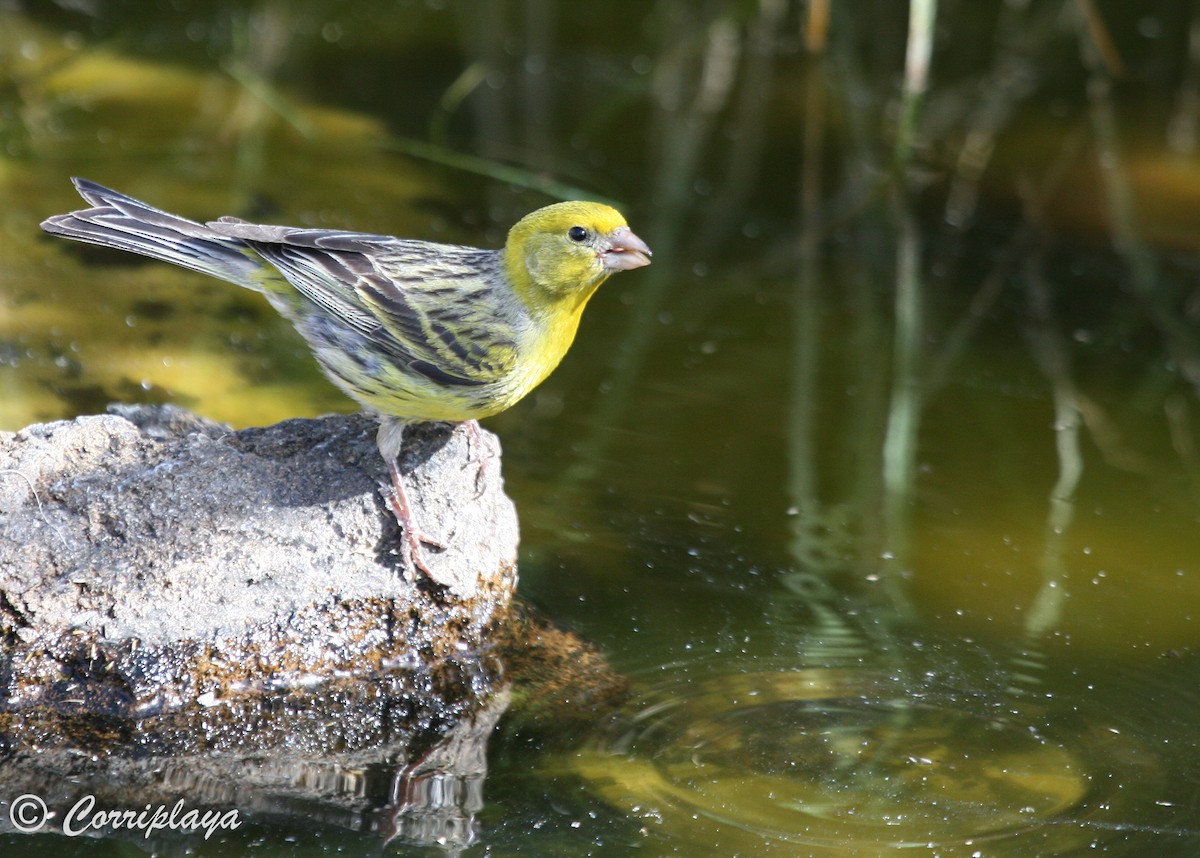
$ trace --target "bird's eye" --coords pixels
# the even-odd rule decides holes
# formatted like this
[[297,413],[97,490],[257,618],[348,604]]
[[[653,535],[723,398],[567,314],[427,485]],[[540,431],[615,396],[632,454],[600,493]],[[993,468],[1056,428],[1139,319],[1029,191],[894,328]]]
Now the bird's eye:
[[586,228],[579,226],[573,226],[568,231],[568,236],[573,242],[581,243],[587,240],[589,236],[589,232]]

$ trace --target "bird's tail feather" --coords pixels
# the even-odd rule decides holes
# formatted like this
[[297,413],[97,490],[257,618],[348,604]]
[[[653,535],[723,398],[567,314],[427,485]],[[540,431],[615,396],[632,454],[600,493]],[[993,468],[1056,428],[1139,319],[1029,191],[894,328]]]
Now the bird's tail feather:
[[94,207],[47,218],[40,226],[47,232],[85,242],[132,252],[174,264],[248,288],[262,291],[263,263],[247,252],[248,248],[241,240],[220,235],[204,225],[163,211],[86,179],[74,178],[73,182],[82,197]]

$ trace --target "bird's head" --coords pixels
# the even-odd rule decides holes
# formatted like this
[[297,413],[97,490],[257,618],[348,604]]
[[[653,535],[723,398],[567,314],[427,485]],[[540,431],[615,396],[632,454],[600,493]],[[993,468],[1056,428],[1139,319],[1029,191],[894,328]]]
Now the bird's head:
[[574,309],[582,307],[601,283],[614,272],[650,265],[651,250],[631,231],[622,215],[609,206],[592,202],[563,202],[536,210],[519,221],[509,232],[504,251],[506,271],[523,299],[534,310]]

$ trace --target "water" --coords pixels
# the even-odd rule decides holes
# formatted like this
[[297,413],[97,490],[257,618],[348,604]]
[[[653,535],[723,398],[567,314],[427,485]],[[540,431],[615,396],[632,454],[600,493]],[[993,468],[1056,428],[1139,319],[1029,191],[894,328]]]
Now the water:
[[[241,426],[350,407],[316,373],[297,338],[254,296],[166,269],[87,254],[37,237],[37,220],[75,205],[66,176],[83,174],[187,215],[226,214],[496,244],[512,219],[548,199],[536,189],[548,177],[617,200],[656,254],[652,268],[611,280],[593,302],[565,364],[523,404],[489,422],[503,440],[505,482],[522,515],[522,596],[595,643],[630,681],[630,698],[616,715],[567,727],[524,719],[519,698],[492,737],[468,855],[1194,855],[1200,848],[1197,622],[1200,598],[1195,305],[1198,166],[1189,136],[1188,4],[1168,3],[1106,21],[1125,76],[1112,86],[1059,4],[944,4],[915,163],[899,185],[889,176],[905,27],[903,4],[835,9],[828,60],[805,62],[799,4],[626,4],[601,26],[562,5],[478,6],[430,3],[261,5],[248,14],[201,3],[170,11],[5,15],[4,141],[0,421],[7,427],[95,411],[111,400],[172,400]],[[198,854],[372,854],[380,837],[301,814],[252,818],[242,830],[184,843]],[[78,855],[120,845],[6,835],[5,847]],[[402,836],[386,848],[409,855],[445,851]],[[434,147],[435,162],[411,158],[414,140]]]

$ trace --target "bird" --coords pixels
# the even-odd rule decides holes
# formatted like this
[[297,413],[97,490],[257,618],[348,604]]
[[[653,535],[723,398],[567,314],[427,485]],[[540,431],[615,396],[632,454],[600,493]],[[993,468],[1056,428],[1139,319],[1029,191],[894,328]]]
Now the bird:
[[599,202],[561,201],[535,210],[512,225],[502,249],[486,249],[351,231],[258,224],[230,216],[203,223],[175,215],[86,179],[73,178],[74,187],[91,207],[49,217],[40,226],[49,234],[151,257],[259,292],[301,334],[327,378],[380,420],[375,442],[391,477],[380,488],[402,532],[401,553],[406,570],[431,576],[423,547],[444,548],[444,544],[422,531],[406,493],[398,459],[407,427],[422,422],[466,423],[471,438],[479,439],[478,421],[515,405],[554,370],[572,345],[585,305],[611,274],[649,265],[652,253],[617,210]]

